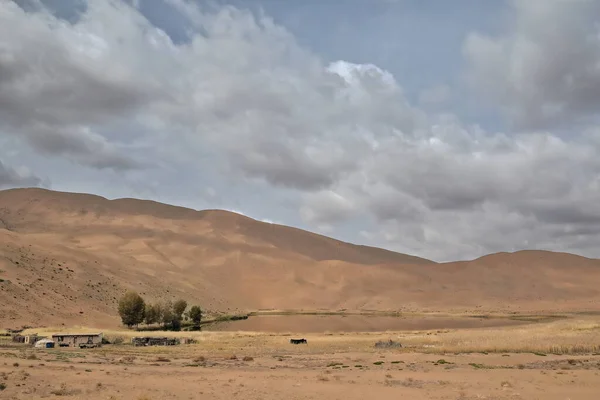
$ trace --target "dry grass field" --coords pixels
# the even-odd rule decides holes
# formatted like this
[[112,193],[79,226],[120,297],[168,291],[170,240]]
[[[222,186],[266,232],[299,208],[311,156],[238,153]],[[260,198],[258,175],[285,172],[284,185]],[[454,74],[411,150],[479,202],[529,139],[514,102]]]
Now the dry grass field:
[[[0,352],[0,397],[8,399],[40,399],[44,398],[156,400],[161,399],[366,399],[418,399],[487,400],[529,399],[552,400],[597,399],[600,392],[600,317],[592,315],[571,315],[566,318],[552,320],[546,316],[519,326],[415,331],[353,333],[349,332],[305,334],[309,344],[293,345],[288,342],[291,337],[303,337],[293,333],[236,332],[154,332],[158,335],[196,338],[196,344],[161,347],[134,347],[128,344],[130,338],[139,333],[122,330],[104,330],[108,340],[122,339],[124,344],[105,345],[98,349],[39,349],[3,342]],[[92,332],[94,328],[73,327],[69,328],[29,330],[45,335],[61,331]],[[376,342],[399,342],[403,347],[375,347]]]

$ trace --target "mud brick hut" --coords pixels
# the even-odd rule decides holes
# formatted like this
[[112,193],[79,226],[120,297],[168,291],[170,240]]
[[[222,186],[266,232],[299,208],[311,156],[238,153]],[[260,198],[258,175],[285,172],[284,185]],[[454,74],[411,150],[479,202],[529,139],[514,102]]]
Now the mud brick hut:
[[81,334],[63,333],[60,333],[52,335],[52,339],[58,347],[78,347],[82,348],[93,347],[100,347],[102,343],[103,335],[102,333],[89,333]]
[[174,338],[160,337],[135,337],[131,339],[134,346],[165,346],[176,345],[181,344],[179,340]]
[[12,337],[12,341],[17,343],[21,343],[30,345],[34,345],[39,339],[43,339],[34,334],[35,335],[21,335],[17,334]]

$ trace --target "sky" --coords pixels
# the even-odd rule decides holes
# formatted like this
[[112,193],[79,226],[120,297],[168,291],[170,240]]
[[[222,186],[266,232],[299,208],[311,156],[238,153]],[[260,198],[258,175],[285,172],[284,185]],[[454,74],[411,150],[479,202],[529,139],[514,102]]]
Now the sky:
[[91,193],[110,198],[143,198],[198,209],[228,209],[262,221],[294,226],[350,242],[376,246],[440,261],[473,259],[492,252],[544,249],[600,258],[600,2],[592,0],[433,1],[407,0],[196,0],[0,0],[0,189],[35,186],[62,191]]

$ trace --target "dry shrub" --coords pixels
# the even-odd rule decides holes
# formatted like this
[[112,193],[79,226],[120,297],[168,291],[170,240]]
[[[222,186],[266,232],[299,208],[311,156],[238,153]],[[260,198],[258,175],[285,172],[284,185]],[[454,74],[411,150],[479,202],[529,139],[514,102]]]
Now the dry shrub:
[[231,360],[237,360],[237,356],[236,355],[232,355],[228,358]]
[[155,359],[156,362],[171,362],[171,360],[165,357],[160,356]]
[[253,357],[249,356],[245,356],[244,358],[243,356],[243,361],[249,362],[247,361],[253,361],[254,359]]
[[379,341],[375,343],[374,347],[377,348],[402,348],[402,347],[401,343],[389,339],[388,341]]
[[203,356],[199,356],[195,358],[192,360],[196,363],[201,363],[206,362],[206,358]]
[[408,378],[404,380],[394,380],[386,379],[385,384],[387,386],[400,386],[412,388],[422,388],[424,383],[424,381],[420,380],[416,380],[412,378]]

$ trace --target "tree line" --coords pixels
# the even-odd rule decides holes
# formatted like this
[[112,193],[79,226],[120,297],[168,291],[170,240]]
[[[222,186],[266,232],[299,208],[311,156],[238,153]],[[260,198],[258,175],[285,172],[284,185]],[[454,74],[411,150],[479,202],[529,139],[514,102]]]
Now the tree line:
[[191,306],[187,312],[188,304],[185,300],[180,299],[175,301],[158,302],[154,304],[147,304],[143,298],[137,293],[133,291],[129,291],[119,300],[118,307],[118,311],[124,325],[130,328],[138,326],[143,323],[149,325],[162,324],[164,329],[169,330],[180,330],[183,322],[190,322],[195,328],[199,328],[202,317],[202,311],[200,307],[196,305]]

